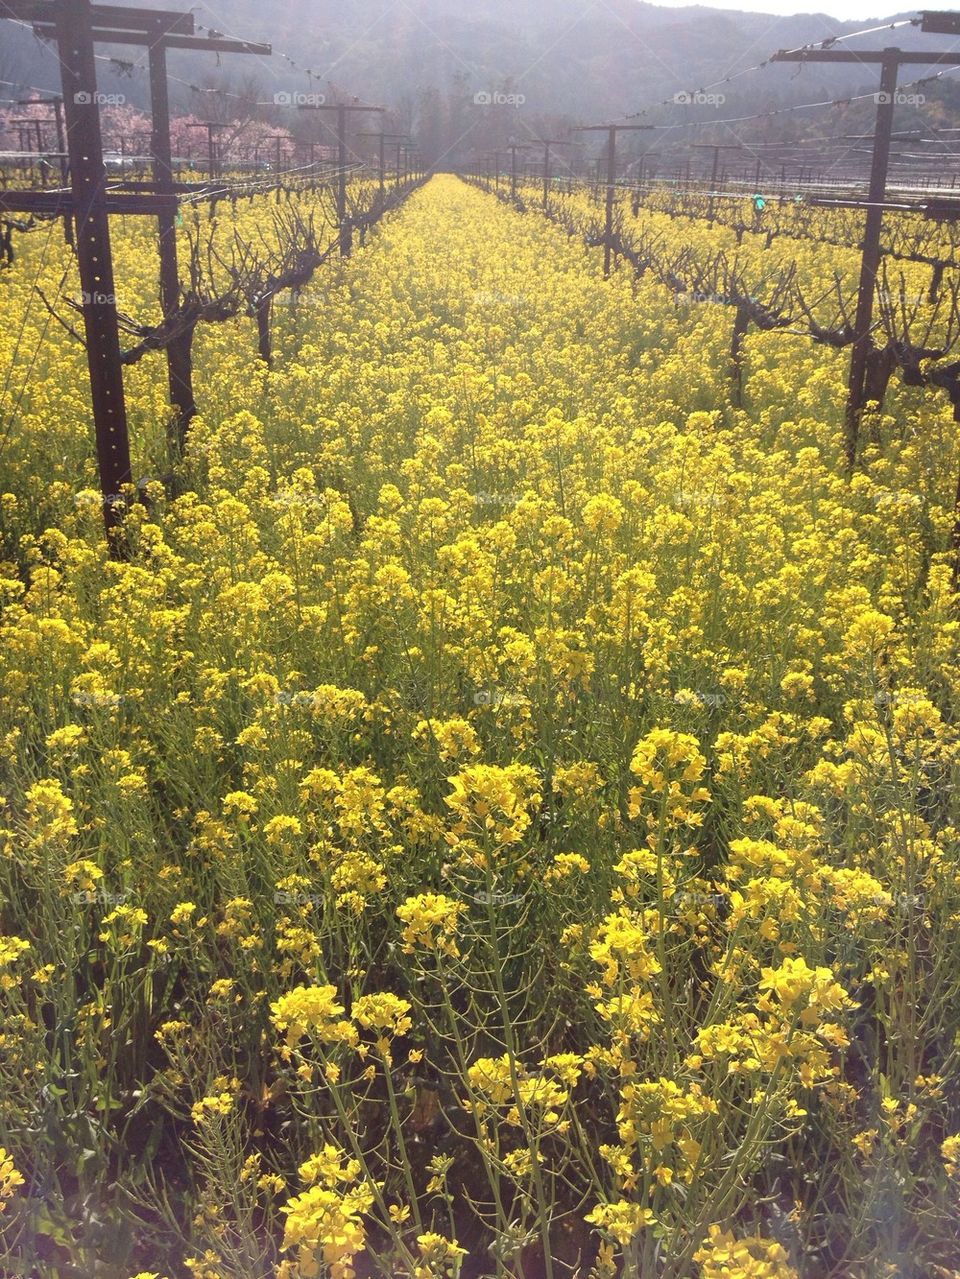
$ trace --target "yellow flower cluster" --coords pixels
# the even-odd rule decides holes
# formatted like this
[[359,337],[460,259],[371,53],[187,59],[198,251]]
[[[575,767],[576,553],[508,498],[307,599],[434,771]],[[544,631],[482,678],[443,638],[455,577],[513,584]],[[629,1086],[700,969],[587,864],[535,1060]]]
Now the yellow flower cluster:
[[281,1210],[286,1218],[282,1249],[295,1252],[295,1271],[285,1262],[278,1272],[281,1276],[296,1274],[297,1279],[320,1279],[321,1274],[331,1279],[353,1279],[355,1272],[352,1262],[364,1247],[366,1235],[363,1218],[371,1209],[375,1198],[374,1190],[362,1180],[359,1161],[345,1159],[336,1148],[329,1144],[300,1167],[300,1174],[308,1189],[286,1201]]
[[4,1148],[0,1145],[0,1214],[6,1209],[8,1200],[12,1198],[20,1186],[25,1185],[24,1178],[15,1166],[13,1160]]
[[629,1244],[639,1231],[652,1225],[655,1221],[652,1211],[637,1204],[626,1201],[600,1205],[584,1216],[586,1220],[614,1238],[622,1246]]
[[397,915],[403,925],[402,938],[406,952],[411,953],[419,946],[456,958],[459,954],[456,939],[458,920],[466,909],[466,904],[442,894],[423,893],[410,898],[397,908]]
[[300,986],[286,993],[271,1004],[272,1021],[277,1030],[285,1034],[287,1046],[292,1048],[307,1036],[314,1037],[320,1044],[356,1043],[357,1029],[348,1021],[343,1019],[344,1007],[337,1002],[337,991],[333,985],[321,986]]
[[466,1078],[473,1091],[479,1095],[479,1100],[465,1103],[466,1108],[482,1115],[487,1111],[487,1102],[497,1107],[505,1108],[505,1122],[513,1128],[525,1124],[531,1109],[536,1111],[536,1124],[546,1129],[556,1129],[562,1133],[569,1125],[561,1120],[561,1114],[569,1098],[569,1091],[548,1074],[531,1074],[508,1055],[496,1059],[488,1058],[479,1059],[468,1068]]
[[317,1279],[327,1273],[331,1279],[353,1279],[355,1272],[352,1262],[365,1245],[365,1232],[361,1216],[372,1206],[373,1194],[368,1188],[360,1187],[348,1191],[342,1195],[321,1185],[315,1185],[287,1202],[282,1209],[286,1216],[286,1226],[282,1245],[284,1250],[296,1249],[297,1273],[300,1279]]
[[707,1239],[694,1257],[701,1267],[701,1279],[798,1279],[798,1272],[789,1262],[788,1254],[780,1243],[757,1235],[736,1239],[731,1231],[724,1231],[720,1226],[711,1225]]
[[648,824],[653,828],[662,821],[680,825],[698,825],[703,819],[698,807],[710,801],[710,792],[698,784],[704,774],[706,762],[693,735],[658,728],[652,730],[636,745],[630,765],[631,772],[637,776],[639,785],[629,791],[629,811],[631,818],[646,814]]
[[480,764],[466,768],[451,778],[452,792],[445,801],[457,818],[450,837],[452,843],[470,833],[482,838],[489,836],[497,846],[511,845],[519,841],[530,826],[532,814],[541,800],[538,777],[534,769],[526,765],[512,764],[505,768],[489,765]]

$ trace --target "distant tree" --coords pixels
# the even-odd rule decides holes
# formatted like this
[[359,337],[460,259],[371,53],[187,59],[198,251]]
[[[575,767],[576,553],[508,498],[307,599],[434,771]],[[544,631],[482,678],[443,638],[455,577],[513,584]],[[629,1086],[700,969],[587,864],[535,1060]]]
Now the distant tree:
[[108,152],[120,151],[123,145],[129,153],[134,143],[141,148],[140,154],[146,154],[149,149],[152,127],[152,123],[149,116],[130,105],[106,105],[101,108],[100,116],[104,150]]

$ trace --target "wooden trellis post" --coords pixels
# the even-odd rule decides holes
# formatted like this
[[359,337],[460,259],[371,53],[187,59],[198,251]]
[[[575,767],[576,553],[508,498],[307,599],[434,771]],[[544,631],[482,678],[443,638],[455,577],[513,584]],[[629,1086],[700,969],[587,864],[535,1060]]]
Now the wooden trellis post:
[[615,198],[616,174],[616,144],[617,134],[622,131],[647,131],[656,127],[651,125],[607,124],[609,125],[580,126],[575,132],[604,132],[608,133],[607,152],[607,171],[604,244],[604,275],[609,278],[612,256],[613,224],[613,213]]
[[[865,402],[865,381],[871,342],[874,296],[880,261],[880,239],[899,71],[901,65],[947,66],[956,65],[958,55],[903,51],[896,47],[882,50],[806,49],[779,51],[773,61],[878,64],[881,72],[878,92],[865,223],[844,427],[844,454],[848,474],[855,468],[861,418]],[[925,31],[937,28],[924,26]]]
[[[269,46],[252,46],[241,42],[193,38],[194,22],[190,13],[96,4],[88,0],[0,0],[0,18],[31,23],[39,36],[55,41],[61,71],[71,192],[9,192],[0,194],[0,210],[71,215],[76,226],[77,254],[98,463],[107,536],[113,554],[123,554],[119,530],[122,519],[121,489],[132,482],[128,425],[124,393],[109,217],[114,213],[158,216],[160,225],[161,295],[165,315],[172,313],[179,300],[175,237],[177,197],[170,170],[170,150],[164,50],[171,47],[220,52],[270,52]],[[108,190],[103,154],[94,47],[97,42],[147,45],[151,52],[151,91],[154,96],[154,182],[149,184],[127,184],[127,191]],[[167,349],[172,398],[179,411],[185,407],[176,344]]]

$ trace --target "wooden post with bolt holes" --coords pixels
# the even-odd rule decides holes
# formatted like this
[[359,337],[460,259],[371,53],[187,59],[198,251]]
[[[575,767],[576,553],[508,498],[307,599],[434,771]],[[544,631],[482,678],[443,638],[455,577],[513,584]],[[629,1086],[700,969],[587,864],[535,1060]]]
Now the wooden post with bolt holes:
[[379,189],[381,208],[385,199],[386,171],[386,145],[388,141],[397,146],[397,168],[399,172],[399,161],[400,147],[407,139],[407,135],[380,131],[360,132],[359,137],[378,139],[379,148]]
[[574,132],[606,132],[608,136],[607,151],[607,168],[604,255],[604,277],[609,278],[612,259],[613,213],[615,198],[616,172],[616,141],[618,132],[627,131],[650,131],[656,126],[642,125],[609,124],[607,125],[581,126]]
[[494,170],[494,182],[496,194],[499,194],[500,188],[500,152],[496,150],[493,154]]
[[716,191],[719,165],[719,155],[722,150],[742,150],[741,144],[729,144],[703,143],[693,145],[699,149],[712,149],[713,153],[710,181],[710,190],[708,198],[708,219],[711,223],[714,219]]
[[642,154],[639,159],[637,174],[637,191],[638,197],[642,190],[644,183],[647,178],[646,166],[648,159],[653,160],[657,154],[653,151],[647,151]]
[[122,489],[132,483],[128,425],[126,413],[106,189],[93,42],[92,9],[90,0],[55,0],[56,30],[63,92],[80,284],[105,526],[112,553],[122,556],[121,532],[123,509]]
[[338,103],[340,104],[297,104],[300,110],[333,111],[337,113],[336,136],[338,155],[338,177],[336,203],[338,224],[340,228],[340,251],[342,257],[349,257],[352,250],[352,227],[347,220],[347,156],[348,150],[347,127],[347,118],[349,112],[374,113],[384,113],[386,109],[378,106],[366,106],[355,104]]
[[[94,5],[94,19],[98,26],[93,33],[94,41],[147,47],[151,111],[152,191],[166,198],[159,203],[157,212],[161,307],[165,319],[173,314],[179,304],[180,293],[176,235],[176,211],[173,200],[174,184],[166,55],[168,49],[234,54],[272,55],[271,45],[217,37],[201,38],[193,35],[194,26],[191,14],[140,10],[116,10]],[[186,341],[174,341],[165,348],[170,398],[175,414],[170,441],[176,454],[182,450],[189,425],[196,412],[192,386],[190,355]],[[35,26],[40,35],[46,34],[49,26],[33,5]],[[123,23],[123,30],[108,27],[111,22]]]
[[379,201],[382,208],[385,196],[385,145],[388,135],[382,131],[377,132],[361,132],[357,136],[367,138],[373,138],[378,140],[378,181]]
[[[43,186],[47,168],[44,153],[43,121],[32,117],[28,118],[9,119],[9,124],[17,128],[20,150],[30,157],[34,154],[33,144],[35,140],[37,164],[30,163],[29,168],[34,174],[34,179]],[[31,129],[34,134],[34,139],[30,137]]]
[[[270,47],[222,39],[194,39],[194,21],[191,13],[97,4],[84,0],[0,0],[0,18],[32,23],[38,37],[55,42],[61,69],[63,100],[56,99],[59,149],[66,158],[62,172],[69,175],[71,192],[6,193],[0,196],[0,209],[59,213],[74,220],[98,462],[108,543],[113,554],[122,555],[120,489],[132,480],[109,225],[110,213],[156,216],[160,223],[161,296],[165,315],[177,305],[179,289],[175,240],[176,197],[172,180],[165,58],[165,48],[270,54]],[[149,49],[153,128],[154,182],[127,195],[107,191],[95,73],[94,42],[143,45]],[[172,401],[179,406],[174,390],[177,354],[174,346],[167,348]]]
[[416,146],[409,142],[404,144],[402,149],[403,159],[403,180],[406,181],[410,176],[413,171],[413,159],[417,150]]
[[[880,207],[881,211],[899,211],[918,212],[934,221],[960,222],[960,198],[938,197],[919,204],[884,202]],[[960,585],[960,478],[958,484],[955,501],[955,514],[951,540],[954,556],[952,580],[955,591]],[[818,207],[870,209],[870,202],[851,199],[822,197],[809,199],[810,205]],[[960,403],[954,401],[954,421],[960,421]]]
[[880,241],[899,69],[901,65],[948,66],[957,65],[957,55],[902,51],[896,47],[879,50],[802,49],[779,51],[771,61],[879,64],[881,73],[878,93],[866,214],[844,426],[844,455],[847,474],[855,468],[861,419],[865,403],[865,385],[871,342],[874,297],[881,256]]
[[952,11],[931,11],[923,10],[921,14],[921,31],[929,34],[960,35],[960,12]]
[[[148,47],[148,63],[151,99],[152,126],[151,147],[153,180],[159,193],[173,193],[172,145],[170,135],[169,97],[166,64],[166,49],[157,23],[156,37]],[[175,411],[175,420],[172,425],[171,440],[178,453],[182,448],[189,425],[196,413],[192,384],[192,373],[190,355],[184,342],[173,342],[167,349],[168,386],[171,403]],[[161,306],[164,317],[172,316],[179,304],[180,291],[176,231],[177,214],[172,207],[158,212],[158,242]]]
[[[146,28],[143,32],[97,32],[94,36],[112,42],[147,46],[151,110],[151,150],[153,189],[159,195],[172,196],[174,184],[166,55],[168,48],[208,52],[271,55],[271,46],[221,38],[200,38],[183,33],[182,15],[175,15],[177,22],[171,22],[171,16],[143,11],[142,15]],[[173,341],[166,348],[170,400],[175,412],[170,441],[176,454],[182,451],[189,425],[196,413],[192,384],[191,361],[187,341]],[[157,211],[161,306],[165,318],[173,314],[179,304],[180,294],[176,231],[176,210],[168,200]]]
[[221,176],[220,154],[219,145],[215,135],[219,131],[225,129],[226,125],[220,122],[208,121],[207,122],[189,123],[187,128],[207,129],[207,141],[208,163],[207,172],[208,178],[211,182]]
[[[66,139],[64,125],[63,100],[61,95],[55,95],[51,100],[53,105],[61,179],[61,184],[64,188],[68,185],[69,177],[69,169],[66,151]],[[65,243],[72,247],[74,243],[74,235],[72,223],[69,215],[65,215],[63,221]]]
[[16,126],[23,126],[27,143],[26,150],[32,152],[33,148],[29,135],[32,128],[36,145],[36,153],[38,157],[42,156],[44,149],[43,121],[35,118],[25,118],[23,119],[14,119],[9,122]]
[[274,143],[274,175],[276,188],[275,195],[275,204],[281,203],[281,192],[280,179],[282,160],[282,145],[285,137],[281,134],[272,135],[272,140]]
[[542,207],[545,213],[549,206],[549,193],[551,177],[550,164],[551,147],[556,146],[572,145],[569,140],[546,139],[537,139],[536,143],[544,147],[544,161]]
[[337,200],[338,218],[341,228],[341,254],[344,254],[344,237],[347,212],[347,197],[346,193],[347,185],[346,171],[347,159],[347,138],[346,109],[341,103],[337,108],[338,183],[338,193]]
[[530,149],[527,145],[523,145],[511,143],[508,148],[511,154],[511,196],[515,201],[517,194],[517,152]]

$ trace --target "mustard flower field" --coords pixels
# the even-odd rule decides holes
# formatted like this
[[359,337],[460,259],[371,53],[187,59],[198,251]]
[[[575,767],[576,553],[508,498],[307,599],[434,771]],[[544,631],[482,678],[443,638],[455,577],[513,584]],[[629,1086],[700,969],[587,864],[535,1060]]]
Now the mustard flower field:
[[[459,178],[441,174],[413,193],[348,260],[327,263],[303,292],[273,309],[273,367],[259,360],[253,319],[204,326],[195,346],[199,416],[171,470],[163,360],[147,357],[126,370],[132,439],[144,496],[126,509],[127,559],[110,558],[103,538],[83,347],[33,298],[76,288],[56,224],[23,236],[0,285],[0,1274],[43,1279],[952,1279],[960,1274],[960,764],[956,502],[960,433],[947,398],[896,383],[869,422],[854,475],[843,470],[844,353],[789,331],[747,333],[738,395],[731,392],[729,310],[680,298],[651,273],[602,272],[602,251],[534,209],[523,214]],[[114,230],[122,308],[156,304],[156,259],[144,220],[124,219]],[[812,297],[857,266],[855,251],[807,242],[791,256]],[[710,234],[736,252],[732,230],[646,209],[634,219],[677,250]],[[232,215],[255,226],[256,202]]]

